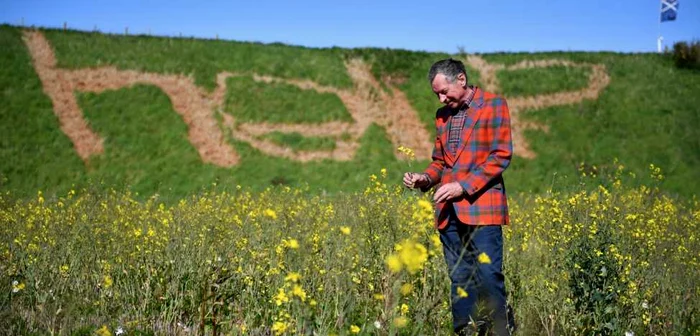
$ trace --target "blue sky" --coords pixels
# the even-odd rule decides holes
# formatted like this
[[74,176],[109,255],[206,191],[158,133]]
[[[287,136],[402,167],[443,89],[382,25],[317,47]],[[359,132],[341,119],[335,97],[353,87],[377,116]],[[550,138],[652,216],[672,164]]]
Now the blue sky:
[[664,45],[671,47],[675,41],[700,39],[700,0],[681,0],[677,20],[659,24],[660,0],[558,0],[451,1],[291,1],[231,1],[127,0],[113,1],[91,0],[70,1],[0,0],[0,22],[15,25],[23,24],[50,27],[62,27],[65,21],[71,29],[121,33],[128,27],[131,34],[177,35],[213,38],[218,34],[220,38],[243,41],[275,42],[316,47],[382,47],[455,53],[461,45],[468,52],[577,50],[587,51],[654,52],[659,31],[664,37]]

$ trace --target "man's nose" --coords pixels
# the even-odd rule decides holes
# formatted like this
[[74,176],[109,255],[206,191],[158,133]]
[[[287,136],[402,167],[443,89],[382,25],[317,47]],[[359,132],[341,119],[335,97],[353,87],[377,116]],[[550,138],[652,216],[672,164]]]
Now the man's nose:
[[440,102],[444,104],[447,103],[447,99],[446,95],[442,94],[440,94],[439,97]]

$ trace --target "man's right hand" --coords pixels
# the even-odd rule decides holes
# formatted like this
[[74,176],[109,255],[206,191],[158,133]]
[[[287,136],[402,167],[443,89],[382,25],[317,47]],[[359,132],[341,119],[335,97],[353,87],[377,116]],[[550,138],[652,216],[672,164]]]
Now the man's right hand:
[[403,182],[406,187],[411,188],[423,188],[429,186],[430,180],[429,182],[428,176],[424,174],[409,172],[404,173]]

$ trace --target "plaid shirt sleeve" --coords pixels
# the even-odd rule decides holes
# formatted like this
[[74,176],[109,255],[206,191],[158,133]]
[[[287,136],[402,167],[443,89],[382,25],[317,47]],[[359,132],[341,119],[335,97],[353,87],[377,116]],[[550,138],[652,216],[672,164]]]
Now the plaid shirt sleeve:
[[505,99],[497,97],[488,102],[491,106],[493,114],[487,118],[488,126],[491,130],[492,138],[490,142],[489,154],[486,160],[468,173],[465,178],[459,181],[460,184],[467,194],[473,195],[478,192],[493,179],[501,175],[510,163],[512,156],[512,143],[509,111]]

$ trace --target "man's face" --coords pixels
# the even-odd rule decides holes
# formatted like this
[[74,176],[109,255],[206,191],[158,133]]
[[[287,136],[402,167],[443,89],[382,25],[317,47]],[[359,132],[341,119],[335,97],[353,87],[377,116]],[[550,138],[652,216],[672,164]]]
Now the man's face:
[[463,74],[460,74],[453,83],[450,83],[444,74],[438,73],[435,77],[432,83],[432,90],[437,96],[440,102],[449,107],[455,109],[461,106],[461,101],[467,92],[464,87],[466,83],[466,79]]

